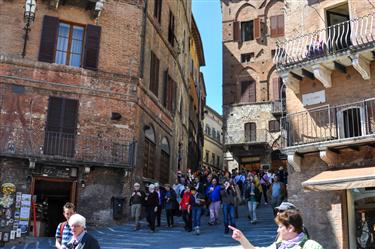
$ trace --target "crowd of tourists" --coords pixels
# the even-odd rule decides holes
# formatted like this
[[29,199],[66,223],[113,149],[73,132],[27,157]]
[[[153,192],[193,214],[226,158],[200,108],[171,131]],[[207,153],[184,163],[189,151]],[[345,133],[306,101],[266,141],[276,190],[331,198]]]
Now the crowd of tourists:
[[155,232],[156,227],[161,226],[161,215],[164,209],[166,215],[168,227],[174,227],[174,220],[176,216],[181,216],[184,222],[186,232],[193,232],[198,235],[200,234],[201,220],[201,216],[205,215],[209,216],[209,220],[208,225],[217,225],[223,223],[225,233],[229,233],[229,226],[236,227],[236,218],[238,218],[238,206],[241,204],[246,204],[248,208],[248,217],[251,223],[256,224],[257,220],[257,214],[256,210],[260,203],[267,205],[271,204],[273,208],[278,207],[286,197],[287,172],[281,166],[278,171],[274,172],[266,170],[250,171],[244,171],[233,170],[232,172],[226,171],[212,172],[206,169],[192,173],[190,170],[184,174],[178,170],[176,183],[172,185],[155,183],[145,186],[145,191],[142,190],[140,183],[135,183],[130,199],[131,215],[135,222],[135,231],[140,228],[140,219],[142,215],[142,210],[145,206],[145,215],[149,224],[150,231]]

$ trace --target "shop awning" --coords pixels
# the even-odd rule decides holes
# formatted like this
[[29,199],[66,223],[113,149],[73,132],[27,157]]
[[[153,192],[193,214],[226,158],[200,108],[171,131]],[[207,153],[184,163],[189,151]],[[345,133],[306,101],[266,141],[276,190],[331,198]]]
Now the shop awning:
[[339,190],[359,188],[371,187],[375,187],[375,166],[373,167],[363,168],[347,169],[331,171],[325,171],[321,173],[302,183],[305,190],[322,191],[326,191]]

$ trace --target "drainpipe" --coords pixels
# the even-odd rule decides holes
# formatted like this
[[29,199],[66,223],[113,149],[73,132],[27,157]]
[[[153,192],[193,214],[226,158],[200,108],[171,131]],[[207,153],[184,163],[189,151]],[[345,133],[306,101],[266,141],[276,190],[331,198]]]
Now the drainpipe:
[[139,70],[140,78],[143,78],[144,70],[144,66],[145,48],[145,42],[146,32],[147,14],[148,4],[148,0],[145,0],[144,12],[143,19],[142,29],[141,38],[141,46],[140,57],[140,61]]

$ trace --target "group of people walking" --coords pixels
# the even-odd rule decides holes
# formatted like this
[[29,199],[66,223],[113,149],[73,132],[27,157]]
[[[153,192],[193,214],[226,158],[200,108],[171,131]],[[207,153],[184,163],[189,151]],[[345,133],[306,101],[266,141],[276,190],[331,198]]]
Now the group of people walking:
[[238,206],[241,204],[246,204],[249,212],[248,217],[254,225],[257,221],[257,215],[256,210],[264,197],[264,204],[268,206],[268,199],[271,198],[271,203],[273,207],[279,206],[286,195],[286,190],[285,183],[279,180],[280,178],[285,179],[285,173],[282,168],[275,174],[271,172],[261,170],[257,172],[221,172],[214,174],[207,170],[193,174],[189,172],[184,175],[178,172],[178,179],[174,185],[166,184],[162,186],[158,183],[150,184],[142,192],[140,183],[135,183],[130,199],[131,215],[135,222],[135,230],[140,229],[140,220],[142,207],[145,207],[145,213],[151,232],[155,232],[155,228],[161,225],[161,217],[162,211],[164,208],[168,227],[174,227],[174,216],[181,216],[184,222],[186,231],[199,235],[201,230],[201,216],[205,214],[209,216],[209,220],[208,225],[217,225],[222,222],[224,226],[224,233],[229,233],[229,226],[236,227],[236,218],[238,218]]

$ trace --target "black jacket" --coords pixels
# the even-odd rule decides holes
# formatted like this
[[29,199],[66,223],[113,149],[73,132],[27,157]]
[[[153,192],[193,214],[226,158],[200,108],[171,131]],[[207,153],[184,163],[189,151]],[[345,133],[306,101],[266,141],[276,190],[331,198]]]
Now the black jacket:
[[153,193],[149,193],[147,197],[146,197],[147,199],[145,203],[146,207],[153,208],[158,206],[159,204],[159,202],[158,193],[154,191]]
[[68,243],[67,246],[70,249],[100,249],[100,247],[98,242],[96,239],[86,232],[85,234],[79,243],[75,246],[71,243]]

